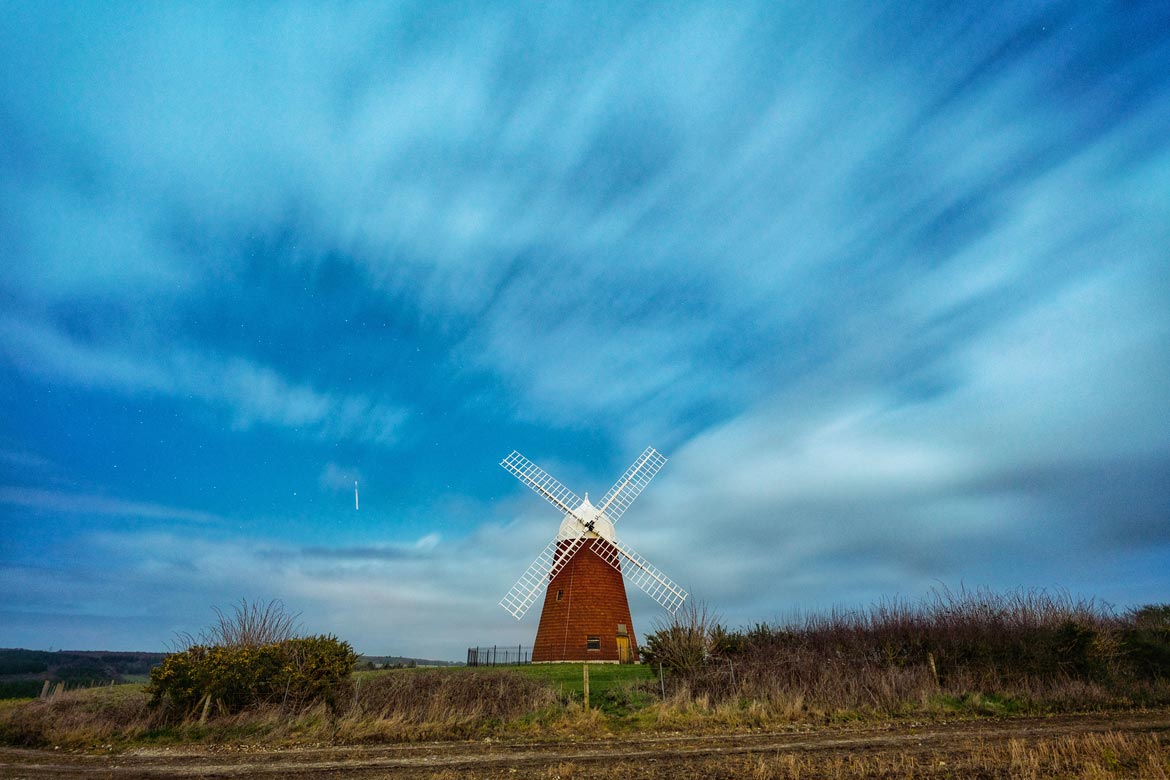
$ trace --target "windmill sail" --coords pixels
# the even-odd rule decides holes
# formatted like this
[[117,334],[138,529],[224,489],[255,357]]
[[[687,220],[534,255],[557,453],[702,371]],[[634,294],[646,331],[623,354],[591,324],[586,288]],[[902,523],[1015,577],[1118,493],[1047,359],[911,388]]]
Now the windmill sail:
[[[582,499],[542,469],[514,451],[499,464],[565,515],[558,535],[547,545],[499,603],[517,619],[522,618],[539,596],[549,591],[550,583],[568,564],[588,540],[588,546],[597,556],[644,591],[673,615],[688,597],[687,593],[638,553],[614,537],[613,523],[620,518],[668,460],[652,447],[648,447],[605,495],[599,508]],[[621,587],[621,603],[625,605],[625,589]],[[627,606],[625,623],[629,622]]]
[[572,558],[585,539],[584,535],[567,539],[558,534],[544,549],[499,603],[519,621],[547,587],[549,583]]
[[602,500],[599,509],[615,524],[663,466],[667,462],[667,458],[663,456],[652,447],[648,447],[605,495]]
[[[616,539],[607,544],[596,544],[592,546],[593,551],[606,562],[625,575],[627,579],[639,587],[673,615],[689,595],[642,556],[627,545]],[[627,565],[622,567],[622,558],[626,559]]]
[[582,504],[582,499],[542,469],[521,455],[515,450],[499,464],[511,473],[563,513],[575,516],[574,509]]

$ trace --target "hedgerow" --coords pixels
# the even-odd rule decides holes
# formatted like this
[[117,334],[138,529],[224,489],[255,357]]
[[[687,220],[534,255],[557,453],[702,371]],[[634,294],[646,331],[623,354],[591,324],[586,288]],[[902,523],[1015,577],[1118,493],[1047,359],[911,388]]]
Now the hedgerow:
[[1170,694],[1170,607],[1158,604],[1119,615],[1106,604],[1042,590],[993,591],[943,589],[920,602],[884,601],[866,610],[805,615],[780,624],[728,631],[700,605],[685,609],[649,636],[641,650],[643,661],[662,666],[678,689],[710,701],[749,700],[823,710],[893,713],[914,709],[926,701],[966,700],[972,697],[1008,699],[1038,710],[1092,707],[1096,703],[1164,704]]

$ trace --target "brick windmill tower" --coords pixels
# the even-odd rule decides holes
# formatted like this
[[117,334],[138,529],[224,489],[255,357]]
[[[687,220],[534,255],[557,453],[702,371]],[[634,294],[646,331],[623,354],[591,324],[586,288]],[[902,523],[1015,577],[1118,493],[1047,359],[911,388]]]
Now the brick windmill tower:
[[635,662],[638,654],[623,575],[673,614],[689,595],[634,550],[615,538],[614,525],[664,464],[667,459],[650,446],[602,498],[599,508],[579,497],[515,450],[499,464],[564,514],[558,533],[499,603],[519,621],[544,590],[544,604],[532,654],[532,662],[572,661]]

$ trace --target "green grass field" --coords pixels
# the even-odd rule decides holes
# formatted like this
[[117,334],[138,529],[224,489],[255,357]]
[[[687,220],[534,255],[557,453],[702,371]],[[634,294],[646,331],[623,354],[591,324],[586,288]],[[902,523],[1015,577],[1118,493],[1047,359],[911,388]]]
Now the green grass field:
[[[589,664],[590,706],[608,715],[622,716],[644,707],[656,698],[658,671],[644,665]],[[426,671],[455,675],[481,672],[497,672],[520,675],[547,685],[569,701],[583,702],[584,663],[549,663],[488,667],[459,667],[433,668]],[[354,672],[354,679],[359,685],[385,674],[415,674],[424,671],[420,668]]]
[[[647,706],[657,698],[657,690],[654,684],[657,680],[656,670],[641,665],[589,664],[588,668],[590,688],[589,706],[609,716],[625,717],[630,715]],[[584,673],[585,663],[556,663],[552,664],[536,664],[508,667],[516,673],[545,683],[560,690],[562,696],[575,701],[583,701]]]
[[[658,679],[656,670],[638,664],[588,664],[591,696],[604,695],[612,690],[632,687]],[[561,688],[564,693],[579,696],[583,693],[583,663],[550,663],[548,664],[533,664],[510,667],[502,667]]]
[[[441,670],[445,673],[456,674],[478,671],[498,671],[520,674],[549,684],[569,696],[580,698],[583,694],[583,663],[543,663],[508,666],[482,667],[442,667],[428,668],[427,671]],[[656,669],[636,664],[589,664],[591,696],[603,696],[612,690],[629,688],[658,680],[658,673]],[[354,672],[354,679],[359,682],[387,674],[410,674],[424,671],[423,667],[412,669],[395,669]]]

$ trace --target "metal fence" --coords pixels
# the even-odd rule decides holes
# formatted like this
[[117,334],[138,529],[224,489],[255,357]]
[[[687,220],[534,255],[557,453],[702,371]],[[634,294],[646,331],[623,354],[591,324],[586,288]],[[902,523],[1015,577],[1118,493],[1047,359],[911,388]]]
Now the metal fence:
[[488,666],[519,665],[531,663],[531,647],[525,647],[519,646],[497,646],[469,647],[467,653],[467,666]]

